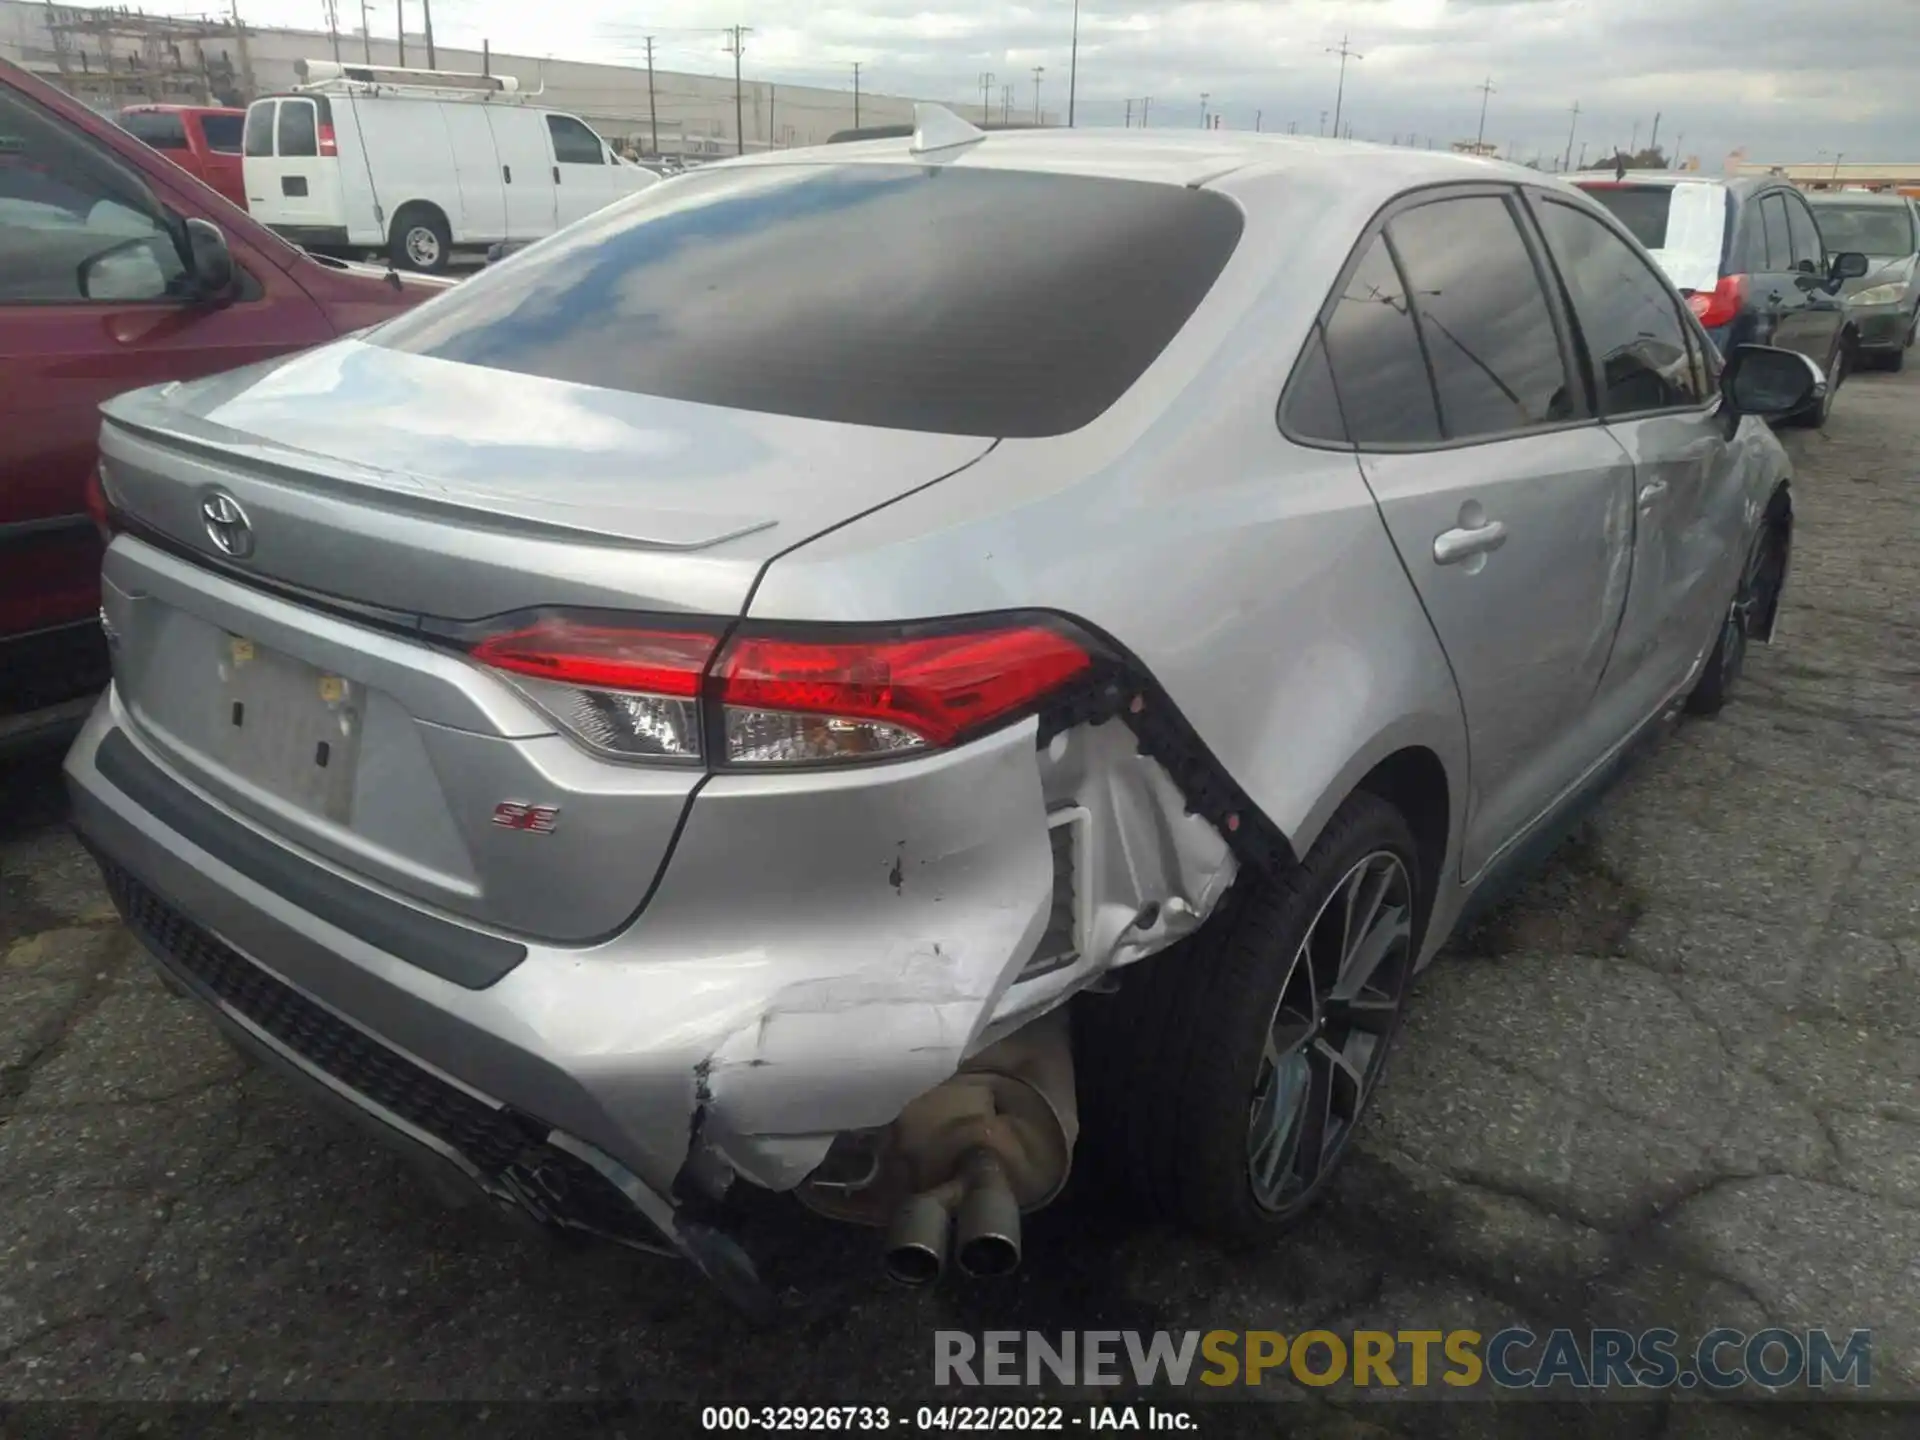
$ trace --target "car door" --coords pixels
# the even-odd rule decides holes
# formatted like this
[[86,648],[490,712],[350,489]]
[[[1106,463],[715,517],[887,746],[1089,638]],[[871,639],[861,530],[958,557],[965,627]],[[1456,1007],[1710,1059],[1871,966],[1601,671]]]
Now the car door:
[[1571,309],[1602,422],[1633,461],[1635,485],[1631,579],[1626,606],[1598,702],[1617,728],[1633,728],[1667,704],[1687,682],[1710,649],[1745,556],[1748,532],[1747,499],[1718,393],[1712,348],[1691,323],[1670,284],[1616,229],[1590,210],[1548,194],[1529,197]]
[[1764,256],[1764,264],[1753,271],[1753,302],[1760,319],[1755,338],[1758,342],[1795,350],[1826,367],[1832,335],[1818,315],[1809,315],[1809,277],[1796,269],[1786,199],[1780,190],[1764,191],[1751,206],[1756,257]]
[[557,225],[563,226],[601,209],[614,198],[610,184],[612,172],[603,142],[587,125],[571,116],[549,112],[545,117],[554,154],[553,174]]
[[506,231],[509,240],[530,240],[544,237],[555,229],[555,187],[552,175],[554,163],[546,129],[539,112],[489,105],[483,108],[491,129],[503,187]]
[[449,217],[453,224],[453,237],[458,244],[489,244],[507,237],[506,188],[491,126],[484,106],[470,103],[448,103],[435,106],[446,131],[451,149],[460,202],[458,214]]
[[1838,358],[1840,340],[1846,317],[1846,303],[1840,285],[1829,283],[1829,261],[1815,216],[1803,196],[1794,190],[1777,191],[1775,197],[1784,209],[1787,218],[1794,287],[1802,300],[1795,314],[1798,341],[1787,346],[1801,351],[1829,370]]
[[1472,760],[1462,875],[1471,879],[1603,756],[1616,736],[1597,728],[1588,714],[1621,617],[1631,558],[1632,468],[1623,451],[1591,418],[1562,318],[1544,285],[1536,243],[1522,227],[1515,191],[1502,187],[1426,195],[1390,213],[1382,235],[1368,241],[1327,321],[1327,343],[1341,404],[1360,452],[1360,467],[1454,670],[1466,712]]
[[100,402],[117,393],[160,381],[203,375],[329,338],[330,331],[314,302],[283,273],[237,242],[233,247],[242,287],[225,301],[193,300],[176,239],[179,214],[169,211],[141,176],[104,146],[35,101],[0,82],[0,286],[0,636],[86,620],[97,610],[99,547],[84,506],[85,483],[95,457]]

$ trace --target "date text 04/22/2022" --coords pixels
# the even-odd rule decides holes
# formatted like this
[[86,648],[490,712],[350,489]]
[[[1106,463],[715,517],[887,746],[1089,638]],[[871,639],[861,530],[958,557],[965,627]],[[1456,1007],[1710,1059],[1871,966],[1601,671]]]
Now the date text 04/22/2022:
[[709,1406],[702,1409],[702,1428],[709,1431],[756,1432],[877,1432],[895,1429],[924,1433],[950,1432],[999,1434],[1008,1432],[1131,1431],[1183,1432],[1199,1428],[1189,1411],[1149,1405],[1121,1405],[1070,1407],[1054,1405],[962,1405],[920,1406],[910,1412],[885,1406]]

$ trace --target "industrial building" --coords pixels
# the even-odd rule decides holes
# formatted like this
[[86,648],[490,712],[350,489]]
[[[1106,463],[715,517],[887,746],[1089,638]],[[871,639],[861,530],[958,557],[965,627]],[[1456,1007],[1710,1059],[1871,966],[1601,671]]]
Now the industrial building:
[[[293,88],[297,59],[335,58],[381,65],[429,65],[425,35],[385,36],[248,26],[243,19],[149,15],[127,7],[82,7],[35,0],[0,0],[0,56],[66,89],[106,113],[131,102],[244,105],[258,95]],[[818,143],[856,123],[851,69],[844,91],[743,79],[737,97],[732,73],[707,75],[657,69],[651,79],[643,67],[481,52],[437,44],[434,68],[514,75],[527,93],[542,91],[541,103],[579,115],[607,138],[645,152],[703,158]],[[910,123],[911,99],[862,92],[857,119],[863,127]],[[714,35],[716,70],[732,70],[719,34]]]

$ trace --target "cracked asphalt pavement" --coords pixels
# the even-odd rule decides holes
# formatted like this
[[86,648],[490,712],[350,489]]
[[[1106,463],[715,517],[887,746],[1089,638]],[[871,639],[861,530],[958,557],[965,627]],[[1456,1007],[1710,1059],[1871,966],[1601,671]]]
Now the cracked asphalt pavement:
[[[194,1008],[170,996],[137,956],[64,819],[55,755],[0,772],[0,1400],[537,1400],[641,1397],[712,1403],[919,1403],[956,1395],[931,1389],[935,1329],[1431,1328],[1576,1325],[1872,1328],[1876,1397],[1920,1396],[1920,594],[1920,374],[1852,379],[1826,432],[1788,435],[1798,461],[1796,553],[1779,643],[1753,655],[1737,700],[1719,720],[1686,723],[1638,765],[1523,893],[1453,945],[1420,982],[1399,1051],[1354,1157],[1329,1201],[1305,1227],[1259,1256],[1233,1256],[1115,1214],[1085,1193],[1035,1219],[1016,1279],[908,1293],[882,1286],[870,1237],[772,1207],[763,1234],[800,1298],[779,1333],[754,1336],[681,1267],[603,1248],[557,1246],[435,1202],[402,1166],[240,1061]],[[1696,1437],[1912,1434],[1913,1415],[1856,1405],[1700,1404],[1678,1398],[1652,1407],[1604,1404],[1558,1413],[1552,1433]],[[1529,1435],[1546,1412],[1522,1406],[1382,1404],[1280,1386],[1290,1433]],[[1210,1418],[1270,1411],[1213,1405]]]

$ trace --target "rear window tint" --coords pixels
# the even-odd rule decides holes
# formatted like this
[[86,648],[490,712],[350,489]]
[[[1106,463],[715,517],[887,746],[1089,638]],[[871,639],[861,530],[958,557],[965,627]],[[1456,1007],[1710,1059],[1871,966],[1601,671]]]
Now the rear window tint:
[[177,113],[154,111],[126,111],[121,114],[119,123],[124,130],[153,148],[164,150],[183,150],[189,147],[183,118]]
[[1674,188],[1666,186],[1602,186],[1583,186],[1594,199],[1614,214],[1635,238],[1650,251],[1666,248],[1669,218]]
[[263,100],[254,103],[248,110],[245,121],[243,147],[245,156],[256,157],[271,157],[274,153],[274,124],[277,101]]
[[237,154],[241,152],[243,136],[243,121],[241,115],[207,114],[201,117],[202,131],[209,149],[219,153]]
[[314,108],[311,102],[303,100],[285,100],[280,103],[278,125],[278,155],[282,157],[309,157],[318,155],[316,120]]
[[1101,178],[903,165],[827,165],[746,168],[675,179],[612,207],[373,332],[372,342],[409,353],[601,387],[762,412],[938,433],[1030,437],[1067,433],[1095,419],[1137,379],[1191,316],[1229,258],[1243,229],[1240,209],[1223,195],[1183,187]]

